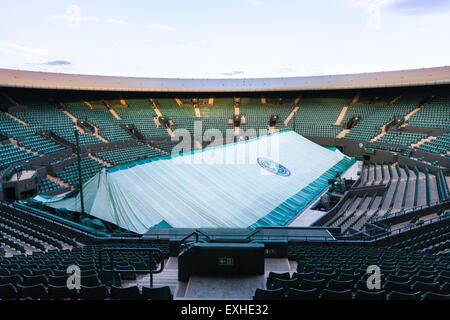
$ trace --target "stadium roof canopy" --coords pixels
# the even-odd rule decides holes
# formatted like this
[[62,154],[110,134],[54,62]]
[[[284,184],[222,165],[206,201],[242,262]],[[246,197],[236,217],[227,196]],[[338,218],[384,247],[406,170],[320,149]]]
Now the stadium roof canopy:
[[85,90],[100,91],[185,92],[244,92],[322,90],[372,88],[415,86],[446,84],[450,84],[450,66],[408,70],[367,73],[338,75],[274,78],[225,79],[149,78],[101,76],[50,73],[4,69],[0,69],[0,87],[11,87],[45,89]]

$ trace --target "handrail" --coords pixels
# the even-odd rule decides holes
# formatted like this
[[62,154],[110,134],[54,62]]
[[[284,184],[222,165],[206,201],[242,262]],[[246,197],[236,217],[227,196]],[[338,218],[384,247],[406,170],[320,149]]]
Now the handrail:
[[207,238],[208,241],[211,241],[211,239],[209,235],[205,233],[198,229],[196,229],[196,232],[202,235]]
[[195,231],[186,236],[181,240],[180,241],[180,245],[185,243],[187,239],[188,239],[194,235],[195,235],[196,242],[199,242],[198,230]]
[[414,207],[404,210],[397,211],[394,213],[389,213],[389,215],[385,217],[382,217],[378,219],[373,221],[373,222],[377,222],[381,221],[406,214],[424,209],[428,208],[432,208],[436,206],[442,205],[448,203],[450,203],[450,199],[445,201],[438,201],[434,202],[429,205],[423,205]]
[[249,235],[244,239],[248,240],[251,240],[251,238],[262,230],[263,229],[259,228],[255,230]]
[[[98,271],[103,272],[108,272],[117,273],[122,272],[145,273],[150,273],[150,287],[153,288],[153,274],[161,273],[164,269],[164,256],[161,250],[156,248],[104,248],[99,251],[99,260]],[[161,267],[155,271],[154,269],[136,270],[131,271],[128,269],[119,269],[115,268],[114,259],[112,252],[147,252],[151,253],[149,257],[150,258],[149,262],[152,263],[151,258],[153,258],[153,253],[156,253],[159,258],[160,264]],[[102,262],[102,252],[108,252],[112,268],[111,270],[105,269]],[[113,278],[113,284],[114,282],[114,276]]]
[[450,216],[446,215],[447,216],[441,216],[433,218],[426,220],[421,220],[424,222],[420,224],[412,224],[408,226],[405,226],[401,228],[393,230],[383,234],[381,234],[375,237],[374,240],[378,240],[391,236],[399,234],[408,230],[409,231],[419,228],[423,227],[430,224],[445,220],[450,219]]
[[[44,221],[50,222],[54,224],[74,231],[81,235],[86,236],[93,240],[99,241],[104,240],[136,240],[143,241],[142,235],[130,235],[129,237],[110,235],[109,236],[105,235],[101,236],[99,235],[95,235],[88,231],[68,224],[55,217],[50,217],[48,214],[44,216],[40,210],[16,203],[17,204],[11,204],[0,202],[0,204],[4,205],[13,209],[21,211],[25,214],[29,214],[35,216]],[[333,239],[328,239],[322,236],[291,236],[287,237],[286,235],[266,235],[262,238],[267,241],[280,239],[282,238],[292,242],[301,241],[330,241]],[[416,208],[397,212],[388,216],[388,219],[396,216],[420,209],[428,207],[429,206],[421,206]],[[185,242],[190,237],[196,235],[196,241],[198,241],[198,235],[203,233],[197,229],[197,234],[193,232],[181,240],[181,242]],[[371,239],[377,239],[382,235],[376,235],[378,236],[365,237],[365,241],[371,241]],[[340,236],[335,238],[340,241],[348,237]],[[438,201],[436,204],[442,205],[450,202],[449,200],[440,203]],[[152,238],[151,240],[165,239],[158,236],[157,238]],[[257,232],[250,236],[252,236],[258,239]],[[243,238],[249,237],[249,234],[242,234]],[[372,221],[372,223],[383,221],[382,219]],[[293,229],[293,227],[287,227],[287,229]],[[355,237],[354,233],[353,235],[347,238]],[[204,234],[207,238],[211,238],[209,236]],[[278,228],[283,229],[283,226]]]
[[118,236],[119,233],[108,234],[104,234],[100,236],[93,233],[87,230],[80,225],[72,221],[59,217],[47,212],[16,202],[11,204],[0,201],[0,204],[11,208],[15,210],[18,210],[47,222],[50,222],[56,225],[66,228],[70,230],[97,240],[102,239],[116,239],[139,238],[143,236],[139,234],[135,234],[127,235],[122,233]]
[[[423,227],[430,224],[445,220],[450,219],[450,215],[444,215],[437,217],[426,220],[421,220],[424,221],[422,224],[416,224],[402,227],[402,228],[391,230],[387,232],[375,235],[370,236],[365,238],[365,242],[371,242],[378,241],[385,238],[402,233],[402,232],[409,231],[419,228]],[[348,237],[343,237],[338,241],[349,241],[344,239],[346,238],[350,238],[352,236],[346,236]]]

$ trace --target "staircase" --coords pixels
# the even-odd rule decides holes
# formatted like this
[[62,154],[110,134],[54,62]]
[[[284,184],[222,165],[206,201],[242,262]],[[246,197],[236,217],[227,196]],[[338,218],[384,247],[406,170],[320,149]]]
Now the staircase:
[[85,132],[84,128],[80,127],[77,123],[78,119],[65,109],[61,109],[63,113],[64,113],[73,121],[74,125],[79,132],[84,134]]
[[430,96],[420,102],[418,106],[404,117],[404,119],[405,123],[400,126],[399,128],[403,128],[403,127],[407,126],[407,120],[413,115],[417,112],[423,107],[429,103],[434,100],[435,96]]
[[406,115],[405,114],[404,121],[405,121],[401,126],[400,124],[399,128],[403,128],[403,127],[407,126],[407,120],[413,115],[420,110],[420,107],[418,107],[416,108]]
[[[113,108],[108,101],[106,101],[104,102],[110,113],[118,120],[122,120],[122,119]],[[122,100],[120,101],[124,101],[124,102],[126,101]]]
[[292,110],[288,116],[284,121],[283,123],[286,127],[290,121],[297,111],[298,111],[299,107],[297,106],[295,106]]
[[405,93],[404,93],[400,94],[400,95],[389,102],[389,105],[392,105],[393,104],[403,97]]
[[107,167],[112,167],[114,166],[110,163],[90,153],[87,155],[92,159],[106,166]]
[[113,108],[109,107],[108,108],[108,109],[113,116],[118,120],[122,120],[122,119],[116,112]]
[[406,115],[405,114],[404,120],[406,121],[414,114],[420,110],[420,107],[418,107],[416,108]]
[[60,179],[60,178],[55,177],[51,175],[47,174],[46,178],[54,183],[58,184],[59,186],[67,188],[74,189],[74,187]]
[[201,117],[200,109],[198,107],[194,107],[195,116],[198,118],[202,118]]
[[357,93],[354,98],[353,97],[352,104],[353,104],[358,102],[360,97],[360,93]]
[[234,113],[235,117],[236,115],[240,115],[240,99],[238,98],[234,98]]
[[387,133],[386,128],[389,123],[391,123],[392,120],[389,120],[386,124],[381,127],[381,133],[376,136],[370,140],[371,143],[374,142],[379,139]]
[[35,155],[39,156],[39,153],[30,149],[28,149],[20,145],[18,141],[11,137],[10,136],[9,140],[13,146],[20,149],[21,150],[27,151],[29,153],[33,153],[31,154]]
[[428,142],[437,138],[433,136],[428,136],[430,137],[424,138],[422,139],[417,142],[412,144],[408,147],[413,148],[414,148],[419,146],[425,143],[426,142]]
[[4,112],[5,115],[18,122],[25,126],[28,126],[28,123],[16,117],[8,112]]
[[89,108],[93,109],[93,107],[88,101],[82,100],[84,104],[88,106]]
[[158,117],[159,117],[163,116],[160,110],[159,109],[158,105],[155,99],[149,99],[150,102],[153,106],[153,108]]
[[169,155],[170,153],[166,151],[154,146],[150,144],[147,145],[154,149],[166,155]]
[[[234,106],[234,114],[235,116],[239,116],[240,114],[240,98],[234,98],[234,102],[233,100]],[[234,134],[237,135],[239,134],[240,130],[240,128],[238,127],[234,127]]]
[[341,123],[348,109],[348,106],[343,106],[343,107],[334,125],[338,126],[342,124]]
[[340,139],[344,138],[347,133],[350,132],[350,129],[344,129],[335,137],[339,139]]
[[[63,105],[61,111],[69,117],[73,121],[74,125],[77,129],[79,131],[83,134],[87,132],[81,127],[77,124],[78,120],[77,118],[68,111],[66,110],[64,106]],[[91,123],[90,123],[94,129],[95,130],[93,134],[95,136],[100,140],[106,143],[109,143],[109,141],[100,135],[99,134],[99,129]]]
[[1,93],[5,98],[7,100],[12,104],[16,106],[19,106],[19,104],[13,99],[8,95],[5,93]]
[[[163,116],[163,115],[159,109],[158,105],[155,99],[149,99],[149,101],[153,106],[153,108],[155,112],[156,113],[158,118]],[[173,136],[173,132],[171,128],[166,128],[166,130],[170,137],[172,137]],[[175,99],[177,102],[181,107],[181,99],[180,101],[177,97],[176,99]],[[155,124],[156,126],[156,121]]]

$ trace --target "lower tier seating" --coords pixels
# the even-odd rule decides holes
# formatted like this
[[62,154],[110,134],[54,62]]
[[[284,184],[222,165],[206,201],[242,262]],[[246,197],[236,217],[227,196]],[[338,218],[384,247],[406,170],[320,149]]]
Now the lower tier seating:
[[[450,299],[449,281],[450,271],[448,256],[438,256],[425,253],[411,253],[395,248],[353,247],[328,247],[290,246],[288,253],[291,259],[297,261],[297,272],[291,273],[270,273],[267,279],[266,288],[259,288],[255,290],[254,300],[278,300],[282,299],[297,300],[391,300],[407,300]],[[378,266],[381,271],[379,282],[372,282],[369,278],[368,266]],[[369,288],[367,284],[368,280],[377,286]]]

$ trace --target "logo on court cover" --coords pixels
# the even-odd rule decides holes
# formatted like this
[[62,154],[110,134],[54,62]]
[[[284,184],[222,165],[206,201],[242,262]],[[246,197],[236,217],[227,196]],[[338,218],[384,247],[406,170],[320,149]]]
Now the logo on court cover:
[[277,163],[272,160],[267,158],[260,157],[256,159],[258,160],[257,161],[260,167],[261,167],[267,171],[277,175],[287,177],[291,175],[291,173],[287,168],[282,165]]

